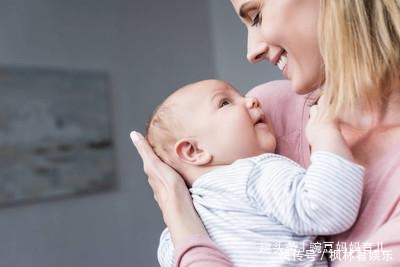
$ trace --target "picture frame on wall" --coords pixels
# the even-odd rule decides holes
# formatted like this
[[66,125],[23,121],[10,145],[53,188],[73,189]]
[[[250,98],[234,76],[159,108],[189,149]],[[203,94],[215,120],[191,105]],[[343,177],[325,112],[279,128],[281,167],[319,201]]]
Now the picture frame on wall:
[[31,67],[12,67],[6,66],[0,68],[0,206],[36,201],[40,201],[63,197],[110,190],[116,187],[116,178],[114,154],[114,145],[112,139],[111,105],[110,78],[106,72],[96,71],[81,71]]

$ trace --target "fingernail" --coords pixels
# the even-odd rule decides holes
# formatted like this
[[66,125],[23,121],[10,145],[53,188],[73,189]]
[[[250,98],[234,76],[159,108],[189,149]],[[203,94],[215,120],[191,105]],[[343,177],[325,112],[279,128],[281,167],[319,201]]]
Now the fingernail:
[[131,140],[134,142],[132,143],[137,143],[135,142],[139,141],[140,138],[137,132],[136,131],[132,131],[130,134]]

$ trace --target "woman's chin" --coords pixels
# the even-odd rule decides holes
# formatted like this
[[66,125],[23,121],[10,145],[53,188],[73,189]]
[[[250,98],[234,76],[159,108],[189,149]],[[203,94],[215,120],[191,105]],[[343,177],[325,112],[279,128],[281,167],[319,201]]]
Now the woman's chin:
[[312,84],[313,83],[308,83],[303,80],[299,80],[293,79],[291,81],[292,90],[297,94],[302,95],[307,94],[313,91],[318,88],[318,87]]

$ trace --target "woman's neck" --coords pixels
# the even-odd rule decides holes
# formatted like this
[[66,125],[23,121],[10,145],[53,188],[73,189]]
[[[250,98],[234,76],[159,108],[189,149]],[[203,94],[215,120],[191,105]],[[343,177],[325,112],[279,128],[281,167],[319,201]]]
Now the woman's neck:
[[352,112],[345,112],[341,114],[340,126],[343,136],[351,149],[354,157],[358,163],[366,166],[370,164],[378,158],[382,156],[393,146],[400,141],[400,93],[396,92],[391,95],[381,109],[367,112],[360,109],[356,109]]

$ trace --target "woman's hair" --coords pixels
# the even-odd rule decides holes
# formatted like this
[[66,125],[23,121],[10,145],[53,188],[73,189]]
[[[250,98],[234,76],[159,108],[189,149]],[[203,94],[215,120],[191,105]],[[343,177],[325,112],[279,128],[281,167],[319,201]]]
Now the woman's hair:
[[321,6],[319,21],[319,42],[325,70],[325,99],[330,102],[329,114],[335,116],[343,109],[353,109],[360,104],[364,111],[380,108],[386,103],[387,97],[396,91],[399,92],[400,66],[400,0],[320,0]]

